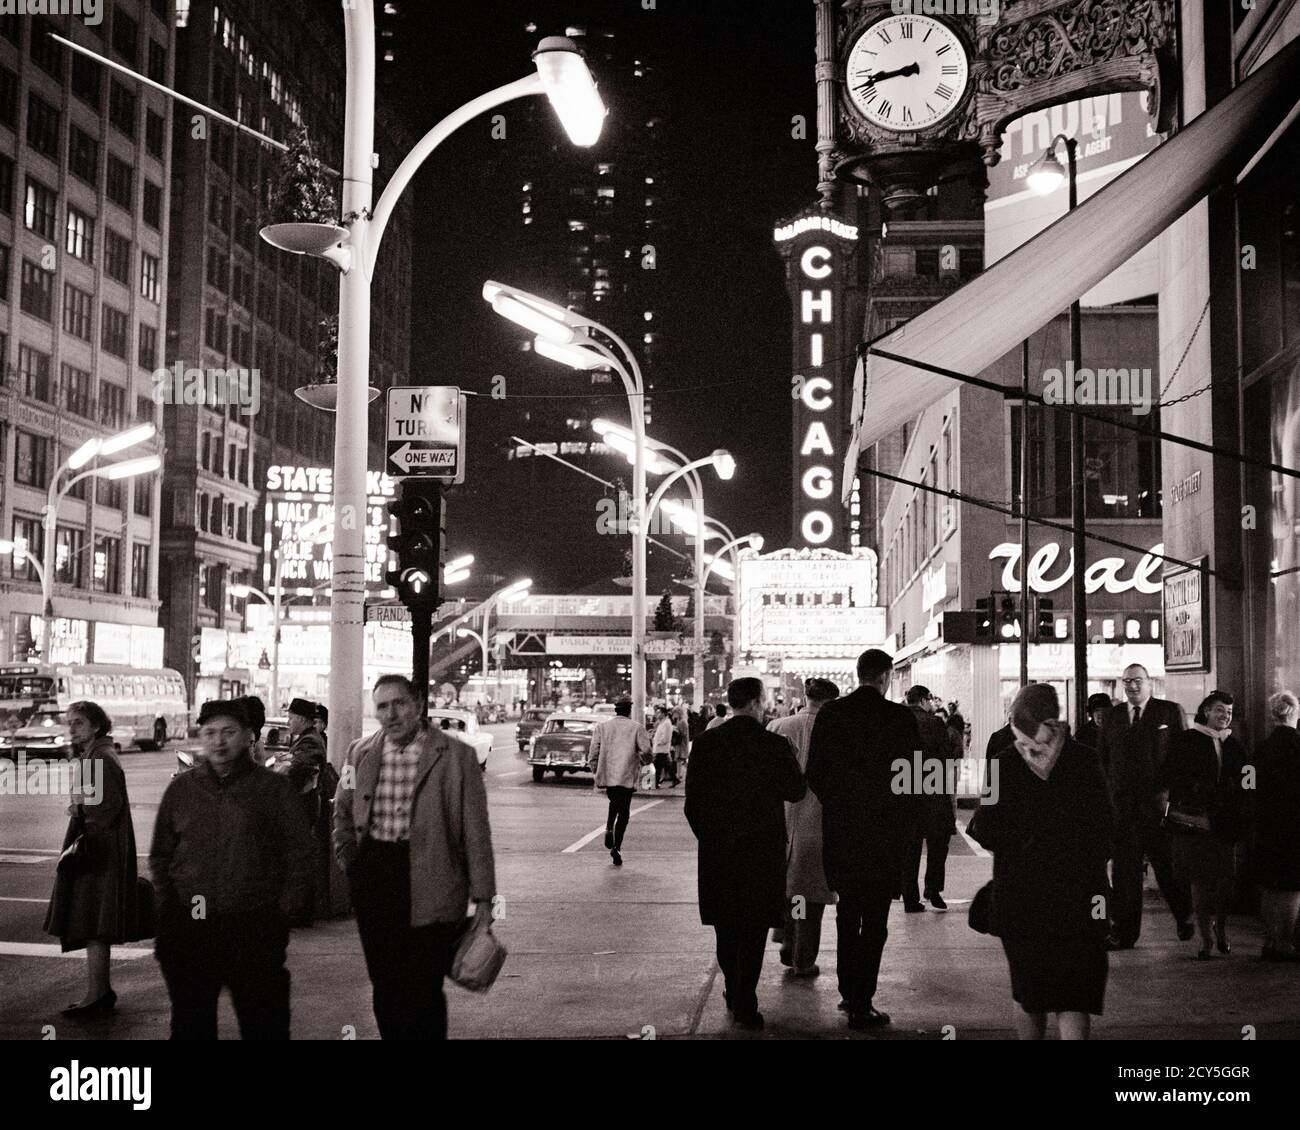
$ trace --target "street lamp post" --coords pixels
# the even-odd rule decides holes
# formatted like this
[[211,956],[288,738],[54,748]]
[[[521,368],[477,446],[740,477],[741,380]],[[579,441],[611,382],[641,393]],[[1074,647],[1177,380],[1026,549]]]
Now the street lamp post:
[[43,540],[41,566],[38,572],[42,586],[42,619],[41,652],[42,661],[48,664],[53,620],[53,589],[55,577],[56,534],[58,510],[64,496],[79,482],[95,477],[116,480],[153,472],[161,468],[161,456],[154,455],[93,468],[75,475],[60,487],[59,480],[67,470],[77,471],[98,456],[114,454],[152,438],[157,430],[151,423],[137,426],[107,438],[95,437],[85,442],[56,469],[50,480],[43,517]]
[[557,37],[542,40],[533,56],[537,72],[477,97],[436,124],[399,165],[372,211],[375,99],[375,26],[373,0],[347,0],[344,6],[346,69],[342,210],[342,228],[327,224],[281,224],[262,230],[263,238],[284,250],[317,255],[333,262],[341,271],[337,349],[338,359],[334,461],[335,514],[340,515],[333,545],[329,706],[336,750],[344,750],[361,734],[363,684],[365,563],[363,517],[366,512],[371,295],[371,281],[381,240],[396,203],[423,161],[457,128],[489,109],[520,97],[546,94],[573,143],[588,147],[598,140],[605,112],[590,74],[572,41]]
[[[1073,569],[1071,580],[1075,698],[1074,724],[1076,731],[1087,717],[1088,682],[1087,659],[1087,615],[1085,577],[1086,567],[1084,447],[1084,418],[1079,412],[1071,412],[1070,438],[1072,555]],[[1026,178],[1032,190],[1041,195],[1049,194],[1065,180],[1068,186],[1068,212],[1077,208],[1077,140],[1058,133],[1053,139]],[[1070,348],[1074,372],[1080,371],[1082,364],[1080,302],[1077,298],[1069,307]],[[1067,168],[1063,171],[1055,153],[1059,143],[1064,143],[1067,154]],[[1027,590],[1028,580],[1027,561],[1021,560],[1021,583]]]
[[[637,358],[627,343],[605,325],[527,292],[489,280],[483,286],[483,295],[496,312],[538,334],[533,346],[540,355],[583,369],[608,368],[619,374],[628,399],[632,436],[633,484],[628,516],[633,542],[631,651],[633,718],[643,718],[645,702],[646,564],[647,523],[644,513],[647,467],[644,416],[644,382]],[[607,346],[596,334],[612,343]]]

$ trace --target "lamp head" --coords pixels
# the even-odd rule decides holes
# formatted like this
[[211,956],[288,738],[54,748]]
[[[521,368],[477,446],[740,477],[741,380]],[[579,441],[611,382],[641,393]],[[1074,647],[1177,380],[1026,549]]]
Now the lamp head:
[[1039,195],[1051,195],[1065,180],[1066,172],[1056,155],[1054,146],[1045,151],[1027,174],[1026,181],[1031,191]]
[[575,43],[568,38],[555,36],[542,39],[533,55],[543,89],[572,143],[580,147],[590,147],[599,140],[607,110],[597,90],[595,82]]
[[749,535],[749,546],[756,552],[761,552],[765,541],[762,535],[756,533]]
[[149,473],[158,470],[162,464],[161,456],[153,455],[133,460],[130,460],[115,464],[103,469],[99,473],[108,479],[115,480],[127,478]]
[[91,438],[79,447],[68,460],[68,467],[76,471],[82,467],[100,451],[103,441],[99,438]]
[[719,478],[725,481],[730,479],[734,476],[736,468],[736,461],[729,451],[722,449],[717,449],[712,453],[715,469]]
[[231,595],[238,599],[247,599],[250,595],[252,590],[250,586],[246,584],[234,584],[228,587]]
[[152,422],[136,426],[102,441],[98,449],[98,454],[105,455],[110,455],[152,438],[156,432],[156,427]]

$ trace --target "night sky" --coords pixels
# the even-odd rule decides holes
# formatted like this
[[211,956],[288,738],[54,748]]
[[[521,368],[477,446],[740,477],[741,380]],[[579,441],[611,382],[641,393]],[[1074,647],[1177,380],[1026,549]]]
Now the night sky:
[[[661,325],[666,350],[656,379],[653,433],[695,457],[726,445],[741,467],[732,483],[706,485],[708,510],[738,532],[760,531],[771,549],[788,543],[790,516],[790,319],[780,260],[770,237],[774,222],[816,201],[814,6],[801,2],[736,3],[723,0],[657,0],[654,10],[644,11],[640,0],[446,2],[419,4],[401,32],[392,101],[401,108],[413,139],[467,99],[530,72],[529,45],[574,23],[606,23],[633,37],[644,20],[647,58],[656,58],[664,74],[656,92],[663,105],[633,108],[657,111],[670,122],[671,231],[658,238],[661,268],[671,274],[674,298]],[[485,278],[512,278],[507,219],[518,212],[506,141],[492,140],[486,116],[464,128],[439,149],[416,181],[411,383],[453,383],[487,394],[493,377],[518,361],[516,328],[494,315],[479,293]],[[449,503],[449,549],[474,551],[484,571],[531,572],[537,591],[548,591],[544,546],[525,544],[493,518],[494,480],[502,479],[504,441],[519,425],[520,399],[493,400],[485,395],[469,401],[471,489]],[[530,393],[588,393],[581,379],[556,366],[554,375],[523,386]],[[809,137],[792,140],[791,118],[806,114]],[[601,409],[625,421],[627,401],[620,396]],[[612,327],[639,341],[639,327]]]

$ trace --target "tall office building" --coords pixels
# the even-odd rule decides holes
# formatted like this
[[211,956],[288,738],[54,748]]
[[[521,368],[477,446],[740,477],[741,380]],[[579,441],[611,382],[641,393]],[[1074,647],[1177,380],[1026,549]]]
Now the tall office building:
[[[159,474],[118,481],[79,476],[66,462],[85,442],[158,420],[150,374],[160,364],[167,317],[162,294],[168,270],[170,155],[166,144],[173,110],[168,98],[59,44],[54,32],[166,85],[172,77],[174,38],[169,0],[119,0],[102,6],[102,21],[93,25],[75,16],[0,16],[0,468],[0,537],[17,549],[0,557],[0,660],[36,658],[41,640],[42,513],[52,492],[57,501],[54,554],[43,566],[53,570],[53,620],[48,661],[160,664],[164,653],[158,617]],[[130,456],[153,454],[163,446],[158,437],[130,449]]]
[[[162,542],[169,566],[162,585],[169,665],[182,671],[194,696],[238,692],[252,682],[251,671],[199,653],[205,628],[238,634],[244,631],[247,602],[230,593],[233,584],[267,585],[264,491],[270,467],[333,466],[333,415],[296,400],[293,389],[313,382],[331,365],[328,322],[338,311],[338,271],[326,261],[277,251],[259,237],[281,169],[280,153],[256,138],[187,109],[173,130],[173,203],[166,364],[202,370],[248,370],[247,402],[168,404],[165,413],[169,466],[162,502]],[[242,0],[219,4],[198,0],[177,10],[177,88],[263,134],[284,142],[296,126],[305,125],[317,155],[330,170],[342,168],[345,77],[342,18],[338,6],[325,0],[292,0],[269,6]],[[408,193],[396,211],[385,236],[373,283],[371,383],[378,388],[405,381],[409,365],[411,204]],[[394,117],[381,107],[376,124],[376,199],[407,147]],[[379,470],[383,399],[371,406],[371,469]]]

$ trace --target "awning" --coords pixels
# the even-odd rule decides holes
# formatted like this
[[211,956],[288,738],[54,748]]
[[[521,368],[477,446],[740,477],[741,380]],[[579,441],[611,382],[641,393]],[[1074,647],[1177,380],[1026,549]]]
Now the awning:
[[[1223,99],[1087,200],[946,299],[874,342],[872,346],[973,376],[981,372],[1044,325],[1146,245],[1222,181],[1235,175],[1258,151],[1297,104],[1294,76],[1300,72],[1300,40],[1294,41]],[[869,354],[860,382],[855,378],[853,428],[842,479],[842,499],[849,503],[859,452],[907,423],[953,388],[950,378]]]

